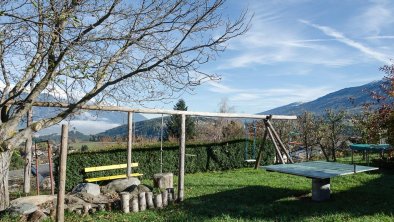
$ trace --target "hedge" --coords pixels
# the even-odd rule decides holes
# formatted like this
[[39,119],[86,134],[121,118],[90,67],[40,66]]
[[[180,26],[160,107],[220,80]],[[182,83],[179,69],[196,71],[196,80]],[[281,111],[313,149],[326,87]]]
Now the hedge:
[[[190,173],[210,171],[219,171],[252,166],[252,164],[244,161],[245,140],[233,140],[231,141],[216,143],[207,143],[187,144],[186,149],[185,172]],[[108,165],[126,163],[127,159],[126,148],[118,148],[118,149],[90,152],[79,152],[67,154],[67,165],[66,190],[70,190],[79,183],[83,182],[84,178],[104,176],[121,174],[125,173],[125,169],[96,172],[86,174],[82,171],[87,167]],[[160,172],[160,145],[146,148],[133,147],[132,158],[132,162],[139,162],[139,168],[133,168],[134,172],[143,173],[145,178],[150,178],[156,173]],[[163,172],[172,172],[177,175],[179,146],[175,145],[166,145],[163,149]],[[267,164],[271,164],[274,158],[274,149],[270,144],[265,150],[263,156],[262,165]],[[55,159],[55,180],[58,181],[58,159]],[[253,150],[251,149],[252,141],[249,141],[249,157]],[[261,141],[257,141],[255,151],[257,155],[259,145]]]

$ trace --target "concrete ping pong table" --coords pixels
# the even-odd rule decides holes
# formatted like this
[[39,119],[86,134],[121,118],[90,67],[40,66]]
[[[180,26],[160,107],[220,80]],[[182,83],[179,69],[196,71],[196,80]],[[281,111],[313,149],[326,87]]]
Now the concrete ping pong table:
[[312,179],[312,200],[317,201],[324,201],[330,199],[330,179],[333,177],[346,175],[358,173],[375,170],[379,168],[356,165],[344,164],[334,162],[314,161],[309,162],[305,162],[290,164],[271,165],[267,166],[261,166],[260,168],[271,171],[289,174],[307,177]]

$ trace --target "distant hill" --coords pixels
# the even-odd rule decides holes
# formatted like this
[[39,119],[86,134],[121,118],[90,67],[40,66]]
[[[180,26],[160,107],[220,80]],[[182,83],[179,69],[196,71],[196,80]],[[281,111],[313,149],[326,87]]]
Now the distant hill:
[[375,92],[379,94],[384,95],[385,94],[381,87],[385,83],[382,79],[381,81],[375,81],[361,86],[345,88],[332,93],[330,93],[315,100],[309,102],[301,103],[303,102],[293,103],[279,107],[259,113],[260,114],[266,114],[289,115],[299,115],[306,111],[312,112],[318,115],[323,114],[326,109],[341,110],[345,110],[352,113],[356,113],[362,111],[362,105],[368,103],[377,103],[371,96],[371,92]]
[[[70,141],[89,141],[90,136],[84,134],[78,131],[71,130],[68,135]],[[36,142],[40,141],[44,141],[51,140],[57,142],[55,143],[60,143],[61,137],[61,135],[57,133],[53,133],[55,134],[51,134],[37,137],[33,138]]]
[[[136,136],[143,136],[147,138],[158,138],[160,137],[161,129],[161,117],[157,118],[155,118],[147,120],[135,122],[134,127],[133,125],[133,130]],[[98,134],[96,134],[96,136],[100,137],[102,136],[115,137],[123,137],[127,136],[128,132],[128,126],[127,124],[123,124],[123,125],[110,129]],[[169,117],[164,117],[164,129],[166,126],[166,122],[168,118]]]

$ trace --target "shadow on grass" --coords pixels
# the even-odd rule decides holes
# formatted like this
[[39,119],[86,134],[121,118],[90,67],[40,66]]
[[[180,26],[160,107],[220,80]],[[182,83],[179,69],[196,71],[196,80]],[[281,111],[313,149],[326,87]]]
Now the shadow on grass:
[[250,186],[187,199],[181,206],[181,211],[185,212],[185,215],[203,220],[218,217],[227,217],[240,219],[263,220],[301,220],[310,218],[323,216],[334,217],[342,215],[346,215],[350,218],[364,216],[371,216],[376,214],[390,216],[394,216],[394,176],[384,174],[377,179],[367,182],[361,186],[352,188],[345,191],[335,192],[335,181],[332,182],[333,192],[329,201],[323,202],[313,202],[310,197],[310,193],[300,190],[268,187],[266,186]]

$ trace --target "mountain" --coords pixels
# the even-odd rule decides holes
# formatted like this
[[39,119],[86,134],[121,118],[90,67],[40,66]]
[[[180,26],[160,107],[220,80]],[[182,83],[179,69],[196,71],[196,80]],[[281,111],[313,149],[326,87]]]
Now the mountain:
[[[135,135],[138,136],[143,136],[147,138],[160,138],[161,130],[161,117],[157,118],[155,118],[143,121],[136,122],[133,126],[133,130]],[[126,137],[128,133],[128,126],[129,125],[126,124],[110,129],[98,134],[95,135],[99,137],[105,136],[112,137]],[[166,120],[167,122],[168,117],[164,117],[164,123],[163,127],[165,132],[166,124]]]
[[372,92],[376,93],[380,95],[387,95],[382,88],[382,84],[388,84],[382,80],[380,81],[375,81],[361,86],[345,88],[328,94],[317,99],[312,101],[303,103],[299,102],[290,104],[265,111],[258,114],[265,114],[288,115],[299,115],[306,111],[312,112],[318,115],[323,114],[326,109],[341,110],[345,110],[352,113],[356,113],[361,111],[364,104],[370,103],[377,107],[376,100],[372,98],[371,94]]

